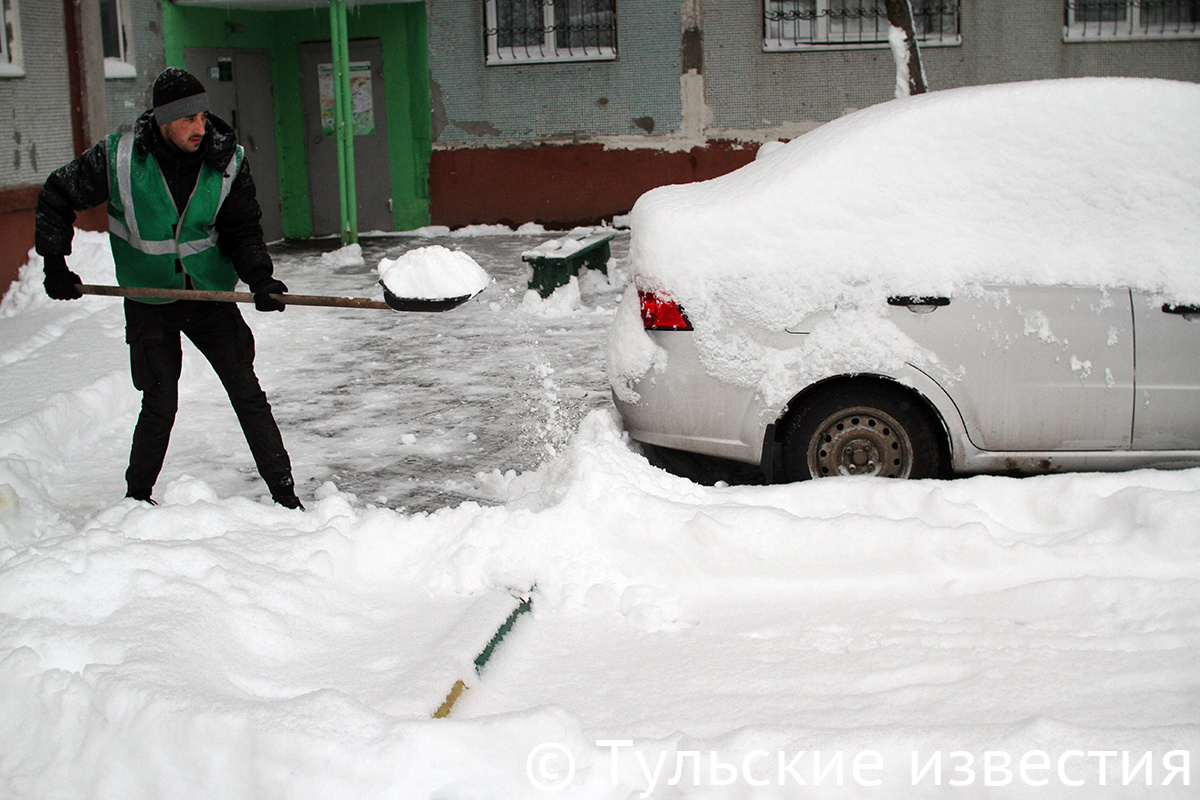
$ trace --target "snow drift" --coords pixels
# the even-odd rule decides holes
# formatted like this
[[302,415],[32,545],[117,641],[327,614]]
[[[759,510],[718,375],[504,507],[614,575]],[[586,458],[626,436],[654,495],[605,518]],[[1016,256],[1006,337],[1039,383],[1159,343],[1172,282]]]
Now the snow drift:
[[[480,470],[477,501],[447,503],[426,514],[379,506],[334,483],[338,460],[370,461],[407,478],[413,421],[452,406],[495,421],[465,450],[466,430],[436,419],[420,435],[475,466],[487,436],[533,437],[521,414],[544,400],[541,433],[604,390],[601,335],[617,288],[595,280],[574,287],[589,308],[554,317],[527,313],[519,254],[532,242],[494,234],[441,240],[469,251],[498,283],[489,301],[462,308],[444,328],[410,318],[321,312],[251,316],[275,407],[285,413],[308,513],[274,507],[256,483],[236,477],[242,437],[214,378],[187,352],[180,434],[153,508],[119,496],[135,404],[118,305],[100,297],[59,304],[43,296],[36,257],[0,306],[0,797],[23,798],[272,798],[470,800],[787,797],[1194,798],[1200,745],[1200,471],[895,483],[864,478],[775,487],[701,486],[652,467],[622,434],[610,406],[594,410],[533,468]],[[366,265],[333,273],[302,252],[278,259],[286,280],[347,293],[374,279]],[[534,604],[480,675],[471,663],[514,591],[534,588]],[[984,785],[986,753],[1044,753],[1054,767],[1002,785]],[[88,280],[112,281],[104,238],[80,232],[69,265]],[[366,261],[397,256],[423,242],[402,237],[366,243]],[[939,780],[911,781],[911,754],[946,760]],[[447,720],[430,718],[456,679],[470,687]],[[526,365],[533,389],[495,370],[509,358]],[[1114,753],[1153,758],[1127,780]],[[851,767],[858,757],[882,764],[860,786]],[[814,781],[814,754],[845,769]],[[710,771],[710,763],[738,766],[734,781]],[[422,362],[421,372],[401,372],[401,361]]]

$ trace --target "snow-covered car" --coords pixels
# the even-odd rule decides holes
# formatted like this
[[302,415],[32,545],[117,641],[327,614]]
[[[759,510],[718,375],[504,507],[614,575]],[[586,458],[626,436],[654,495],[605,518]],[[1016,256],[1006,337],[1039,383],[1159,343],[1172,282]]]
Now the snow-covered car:
[[755,162],[712,181],[654,189],[640,198],[631,214],[631,282],[618,311],[608,345],[608,373],[617,407],[633,440],[760,465],[770,480],[792,480],[835,475],[923,477],[960,473],[1100,470],[1200,464],[1200,84],[1140,79],[1070,79],[948,90],[890,102],[855,112],[784,145],[763,148]]

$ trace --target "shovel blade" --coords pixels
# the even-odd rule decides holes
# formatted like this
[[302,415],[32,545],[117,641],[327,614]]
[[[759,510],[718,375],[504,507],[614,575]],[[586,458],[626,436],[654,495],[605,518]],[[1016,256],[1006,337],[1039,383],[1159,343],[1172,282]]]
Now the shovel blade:
[[442,312],[456,308],[475,296],[479,292],[448,298],[408,298],[400,297],[391,292],[382,281],[378,281],[384,292],[384,300],[387,306],[397,311],[410,312]]

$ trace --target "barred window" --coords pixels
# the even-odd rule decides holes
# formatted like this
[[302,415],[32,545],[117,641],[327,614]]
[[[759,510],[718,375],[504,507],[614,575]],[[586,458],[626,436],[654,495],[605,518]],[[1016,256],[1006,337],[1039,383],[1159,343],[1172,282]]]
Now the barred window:
[[485,0],[487,64],[615,59],[617,50],[617,32],[615,0]]
[[22,59],[19,17],[17,0],[0,0],[0,53],[0,77],[18,77],[24,75]]
[[1123,40],[1147,38],[1200,38],[1200,0],[1064,0],[1064,41]]
[[[764,0],[764,50],[776,51],[887,46],[890,26],[885,5],[881,0]],[[924,45],[957,45],[961,43],[959,20],[960,1],[936,2],[932,0],[911,0],[914,28],[918,42]]]

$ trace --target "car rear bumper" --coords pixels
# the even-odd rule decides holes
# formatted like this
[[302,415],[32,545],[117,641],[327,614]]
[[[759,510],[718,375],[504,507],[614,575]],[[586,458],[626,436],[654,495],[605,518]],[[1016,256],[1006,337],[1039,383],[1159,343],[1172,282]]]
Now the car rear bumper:
[[691,333],[679,331],[646,332],[667,354],[667,370],[652,369],[640,379],[628,384],[637,401],[622,400],[621,395],[629,392],[614,392],[614,404],[621,415],[626,429],[633,439],[650,444],[725,458],[741,462],[758,464],[761,457],[765,425],[758,422],[761,416],[754,406],[755,392],[751,388],[735,386],[719,381],[706,373],[699,360]]

